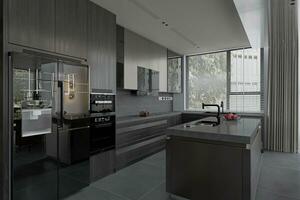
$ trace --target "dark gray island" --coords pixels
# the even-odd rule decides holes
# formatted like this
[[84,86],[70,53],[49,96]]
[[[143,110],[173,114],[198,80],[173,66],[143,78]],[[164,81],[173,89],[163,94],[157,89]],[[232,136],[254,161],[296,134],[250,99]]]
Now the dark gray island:
[[258,178],[260,170],[262,143],[261,140],[261,120],[254,118],[243,118],[236,121],[228,121],[222,120],[220,124],[216,126],[206,125],[200,122],[204,120],[213,121],[213,117],[207,118],[172,127],[167,130],[167,146],[166,150],[167,160],[167,181],[166,179],[167,192],[190,199],[221,200],[255,200]]

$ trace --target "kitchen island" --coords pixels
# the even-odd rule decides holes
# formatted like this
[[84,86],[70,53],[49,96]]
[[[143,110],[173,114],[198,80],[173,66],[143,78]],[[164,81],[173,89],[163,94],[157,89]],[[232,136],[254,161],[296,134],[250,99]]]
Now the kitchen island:
[[211,121],[216,119],[212,117],[211,117],[187,123],[172,127],[167,130],[166,164],[167,173],[166,182],[167,192],[190,199],[221,200],[254,200],[260,171],[262,143],[261,140],[261,120],[253,118],[242,118],[236,121],[229,121],[221,120],[220,124],[216,126],[211,126],[200,122],[204,120]]

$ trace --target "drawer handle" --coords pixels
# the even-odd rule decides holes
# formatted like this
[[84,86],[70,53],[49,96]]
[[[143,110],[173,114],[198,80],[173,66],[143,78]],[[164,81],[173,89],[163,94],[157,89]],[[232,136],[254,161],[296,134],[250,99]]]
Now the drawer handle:
[[66,132],[79,130],[86,129],[90,128],[90,126],[83,126],[85,127],[72,128],[68,128],[70,129],[66,128],[65,129],[63,128],[59,128],[59,131]]
[[171,137],[167,136],[165,139],[168,141],[169,140],[171,140]]

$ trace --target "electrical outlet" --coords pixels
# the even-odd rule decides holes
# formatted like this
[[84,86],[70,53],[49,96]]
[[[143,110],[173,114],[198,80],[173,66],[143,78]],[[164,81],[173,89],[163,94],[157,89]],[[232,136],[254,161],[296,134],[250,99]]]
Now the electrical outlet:
[[172,101],[173,99],[173,97],[163,97],[162,96],[158,97],[158,100],[161,101]]

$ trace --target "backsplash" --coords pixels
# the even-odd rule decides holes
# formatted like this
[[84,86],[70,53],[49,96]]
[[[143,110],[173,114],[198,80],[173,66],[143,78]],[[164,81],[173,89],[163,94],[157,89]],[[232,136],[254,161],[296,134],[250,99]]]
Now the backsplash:
[[[118,89],[117,91],[116,102],[116,113],[118,117],[134,115],[138,115],[140,111],[147,111],[151,114],[167,112],[172,112],[173,110],[173,101],[168,100],[164,101],[160,101],[158,96],[138,96],[131,93],[131,91],[127,90],[122,90]],[[162,93],[158,95],[160,96],[167,97],[173,97],[173,94],[163,93]]]

